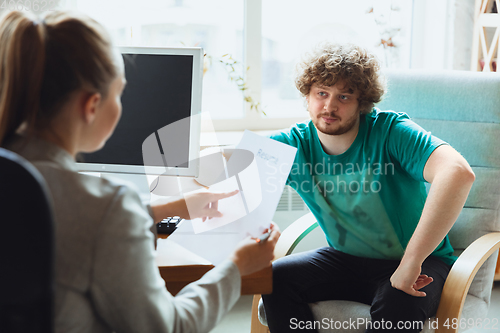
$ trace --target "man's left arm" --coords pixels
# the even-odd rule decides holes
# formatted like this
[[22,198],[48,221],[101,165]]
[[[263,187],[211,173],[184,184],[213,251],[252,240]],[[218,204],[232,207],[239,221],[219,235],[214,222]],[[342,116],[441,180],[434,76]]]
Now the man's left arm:
[[423,261],[432,253],[445,237],[458,217],[464,205],[475,178],[473,171],[465,159],[449,145],[441,145],[435,149],[426,162],[423,173],[425,180],[432,184],[419,222],[408,244],[404,255],[399,266],[390,279],[392,286],[414,296],[427,296],[420,289],[432,282],[432,277],[420,274]]

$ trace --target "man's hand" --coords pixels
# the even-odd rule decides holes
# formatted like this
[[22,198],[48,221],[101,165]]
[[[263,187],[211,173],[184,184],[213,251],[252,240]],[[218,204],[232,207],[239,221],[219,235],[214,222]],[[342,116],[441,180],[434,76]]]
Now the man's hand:
[[393,274],[390,279],[392,287],[400,290],[410,295],[418,297],[425,297],[426,293],[418,290],[430,284],[433,280],[433,278],[421,273],[421,264],[406,264],[401,262],[399,266]]

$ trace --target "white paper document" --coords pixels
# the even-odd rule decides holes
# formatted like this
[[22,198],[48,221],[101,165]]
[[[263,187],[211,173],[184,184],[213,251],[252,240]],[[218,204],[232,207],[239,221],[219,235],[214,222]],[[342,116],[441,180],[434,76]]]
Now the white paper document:
[[[274,140],[261,136],[246,130],[241,141],[232,152],[230,159],[225,163],[225,172],[213,168],[218,174],[213,177],[213,184],[209,186],[209,191],[218,192],[228,192],[238,189],[239,193],[232,197],[218,201],[218,209],[224,215],[219,218],[213,218],[204,222],[200,219],[196,219],[182,223],[178,228],[168,239],[199,256],[204,258],[216,265],[229,256],[239,242],[247,236],[257,237],[269,226],[274,214],[293,163],[297,149]],[[206,175],[207,170],[201,171]],[[201,168],[208,167],[201,164]]]

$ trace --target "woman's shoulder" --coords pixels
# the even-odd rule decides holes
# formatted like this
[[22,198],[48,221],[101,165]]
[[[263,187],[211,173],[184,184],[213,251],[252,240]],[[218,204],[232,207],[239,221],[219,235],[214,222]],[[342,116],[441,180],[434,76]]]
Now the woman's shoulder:
[[132,186],[96,176],[80,173],[65,169],[52,162],[41,161],[32,163],[40,172],[45,179],[52,195],[56,214],[66,221],[71,220],[75,222],[85,220],[85,223],[94,227],[102,223],[111,224],[116,222],[124,225],[128,220],[133,225],[139,219],[144,221],[150,219],[149,212],[142,202],[138,193]]
[[35,161],[31,163],[39,170],[51,189],[51,192],[68,194],[68,198],[81,203],[89,200],[111,200],[114,196],[118,195],[124,191],[126,186],[111,181],[105,178],[98,177],[98,174],[92,175],[81,173],[66,169],[54,162],[50,161]]
[[101,228],[102,224],[117,224],[126,225],[128,220],[131,228],[136,225],[153,224],[148,209],[142,202],[135,188],[130,184],[110,180],[102,177],[78,172],[78,168],[73,157],[61,148],[51,143],[37,138],[27,141],[20,137],[16,137],[7,148],[12,150],[26,159],[41,173],[47,183],[52,199],[56,222],[58,226],[70,233],[78,228],[78,235],[88,234],[91,238],[96,228]]
[[92,204],[98,207],[110,201],[116,200],[116,198],[124,195],[133,196],[133,190],[125,184],[121,184],[98,176],[98,172],[93,175],[78,172],[78,168],[74,159],[68,152],[52,143],[36,137],[28,139],[17,134],[7,145],[6,148],[23,157],[36,167],[45,179],[56,201],[71,202],[78,205]]

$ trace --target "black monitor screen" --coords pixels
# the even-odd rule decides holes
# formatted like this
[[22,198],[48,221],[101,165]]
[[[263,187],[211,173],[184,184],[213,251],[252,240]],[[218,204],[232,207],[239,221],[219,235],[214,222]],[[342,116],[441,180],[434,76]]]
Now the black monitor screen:
[[[127,84],[122,96],[122,115],[114,132],[103,148],[95,153],[83,154],[81,162],[90,163],[130,165],[143,165],[142,146],[145,139],[167,125],[190,116],[191,108],[193,61],[193,56],[188,55],[126,54],[124,59]],[[189,141],[189,122],[183,122],[187,127],[175,130],[175,154],[185,154],[185,156],[175,156],[176,161],[182,160],[187,163],[166,166],[188,167]],[[162,147],[166,155],[170,149]],[[148,166],[165,166],[164,164]]]

